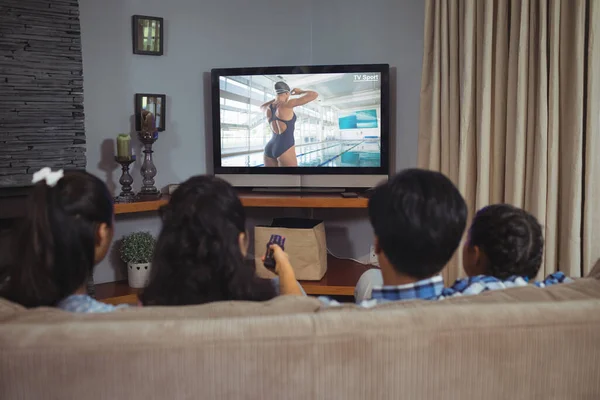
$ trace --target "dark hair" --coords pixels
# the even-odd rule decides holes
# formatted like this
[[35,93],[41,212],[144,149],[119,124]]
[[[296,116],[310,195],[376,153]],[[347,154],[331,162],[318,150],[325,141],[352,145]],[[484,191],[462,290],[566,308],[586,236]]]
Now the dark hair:
[[275,83],[274,88],[277,94],[283,93],[290,92],[290,88],[288,84],[282,81],[280,81]]
[[442,270],[458,247],[466,225],[467,209],[464,199],[451,181],[441,173],[418,169],[407,169],[390,178],[388,182],[382,184],[375,189],[369,201],[368,207],[370,220],[381,249],[396,271],[417,279],[421,279],[434,275]]
[[21,222],[13,248],[13,261],[9,267],[8,280],[2,291],[2,296],[25,307],[52,306],[64,298],[72,294],[85,283],[92,274],[95,262],[96,235],[98,224],[104,223],[112,227],[113,217],[113,201],[105,184],[98,178],[84,171],[65,171],[64,175],[53,188],[42,181],[34,185],[28,199],[27,213]]
[[486,274],[501,279],[506,279],[513,275],[527,277],[531,279],[535,278],[540,268],[542,259],[544,242],[542,228],[534,216],[522,209],[506,204],[497,204],[483,208],[477,212],[469,230],[469,245],[479,247],[487,257]]
[[239,243],[239,234],[245,232],[245,214],[244,209],[234,189],[223,180],[212,176],[197,176],[189,179],[178,187],[171,197],[169,204],[162,208],[163,226],[157,241],[152,266],[152,273],[149,285],[142,294],[142,302],[147,305],[187,305],[229,300],[264,301],[276,296],[275,288],[270,280],[258,278],[255,274],[255,268],[245,262]]

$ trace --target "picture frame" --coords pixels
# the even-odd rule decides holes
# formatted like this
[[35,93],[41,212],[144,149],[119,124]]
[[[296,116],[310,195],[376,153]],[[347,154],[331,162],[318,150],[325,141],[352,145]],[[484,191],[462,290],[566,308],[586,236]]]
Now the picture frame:
[[136,131],[141,131],[141,116],[142,110],[150,111],[154,115],[157,129],[159,131],[165,131],[166,125],[167,107],[165,94],[137,93],[135,96],[135,117]]
[[164,52],[164,19],[159,17],[146,16],[140,15],[132,15],[132,30],[133,52],[135,54],[143,55],[162,56]]

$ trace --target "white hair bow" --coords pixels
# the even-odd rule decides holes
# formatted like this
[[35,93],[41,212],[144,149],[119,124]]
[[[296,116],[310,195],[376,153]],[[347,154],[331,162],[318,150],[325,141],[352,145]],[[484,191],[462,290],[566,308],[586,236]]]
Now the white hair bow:
[[63,169],[53,172],[49,167],[45,167],[33,174],[32,183],[35,184],[43,180],[45,181],[46,185],[51,186],[49,187],[54,187],[57,183],[64,175]]

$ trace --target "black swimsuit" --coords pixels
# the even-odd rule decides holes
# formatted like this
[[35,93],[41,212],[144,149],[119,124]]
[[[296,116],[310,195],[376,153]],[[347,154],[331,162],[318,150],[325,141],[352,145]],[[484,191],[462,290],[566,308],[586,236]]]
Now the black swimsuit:
[[271,104],[268,106],[271,111],[271,118],[267,121],[270,125],[274,121],[280,121],[286,124],[286,129],[282,132],[278,134],[274,132],[272,137],[265,147],[265,155],[270,158],[275,159],[279,158],[283,153],[295,145],[294,134],[296,118],[295,112],[291,120],[282,120],[276,116],[276,110],[278,109]]

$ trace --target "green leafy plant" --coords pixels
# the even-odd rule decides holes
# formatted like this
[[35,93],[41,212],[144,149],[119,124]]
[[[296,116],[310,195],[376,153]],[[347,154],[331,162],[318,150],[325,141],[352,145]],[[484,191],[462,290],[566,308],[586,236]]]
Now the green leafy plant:
[[121,259],[127,263],[134,263],[138,264],[151,262],[156,242],[155,238],[148,232],[136,232],[123,237],[120,250]]

